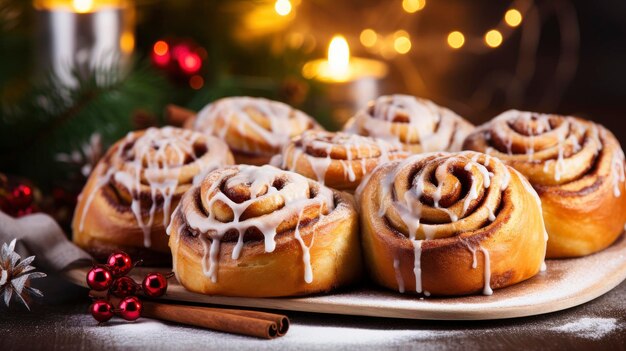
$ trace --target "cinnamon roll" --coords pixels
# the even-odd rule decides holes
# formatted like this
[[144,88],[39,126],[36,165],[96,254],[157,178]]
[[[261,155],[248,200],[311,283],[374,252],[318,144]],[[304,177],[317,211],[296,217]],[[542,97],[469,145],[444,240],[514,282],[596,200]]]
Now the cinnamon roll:
[[359,277],[361,271],[357,213],[351,195],[332,190],[298,174],[266,165],[261,167],[241,165],[219,169],[210,173],[201,183],[188,191],[174,213],[168,230],[174,270],[179,281],[188,290],[201,293],[234,296],[263,297],[301,295],[327,291],[354,281]]
[[404,160],[387,163],[377,168],[359,191],[364,255],[373,279],[383,286],[403,292],[430,295],[458,295],[480,293],[490,295],[493,289],[506,287],[534,276],[543,266],[547,239],[538,195],[523,176],[497,159],[481,153],[465,152],[414,155]]
[[169,262],[168,238],[165,232],[172,211],[177,205],[183,193],[200,180],[209,172],[221,166],[234,164],[234,160],[226,144],[216,138],[188,130],[169,127],[164,127],[129,133],[126,137],[113,145],[99,162],[90,176],[79,198],[72,224],[74,242],[97,258],[106,258],[112,251],[123,250],[135,257],[141,258],[149,264]]
[[481,151],[499,158],[525,175],[539,194],[542,201],[545,222],[550,239],[548,243],[548,258],[583,256],[602,250],[614,242],[623,231],[626,220],[626,192],[624,172],[624,154],[619,143],[611,132],[602,126],[576,117],[564,116],[509,110],[479,128],[463,143],[466,149]]
[[342,190],[353,191],[357,188],[364,176],[370,172],[378,165],[385,162],[406,157],[407,153],[401,150],[401,147],[379,139],[340,132],[312,131],[306,131],[300,136],[294,138],[283,150],[281,164],[282,168],[294,171],[307,177],[318,181],[332,188]]
[[244,97],[230,97],[218,100],[210,104],[200,111],[195,119],[190,124],[192,129],[207,134],[216,136],[226,141],[234,155],[237,164],[263,165],[268,164],[273,156],[280,153],[283,146],[288,143],[291,137],[298,135],[309,129],[322,129],[310,116],[283,103],[260,98]]
[[440,151],[460,151],[464,138],[475,128],[471,124],[447,108],[441,107],[428,100],[406,95],[392,95],[388,96],[382,96],[373,101],[364,109],[358,112],[344,127],[344,131],[361,135],[377,137],[402,144],[405,150],[411,153],[416,153]]

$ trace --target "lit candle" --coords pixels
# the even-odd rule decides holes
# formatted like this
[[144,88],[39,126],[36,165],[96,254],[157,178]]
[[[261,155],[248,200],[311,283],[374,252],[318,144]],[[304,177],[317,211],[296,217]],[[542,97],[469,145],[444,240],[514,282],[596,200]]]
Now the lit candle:
[[305,64],[302,70],[303,76],[308,79],[313,79],[327,86],[328,94],[327,98],[331,105],[333,121],[336,127],[340,126],[359,109],[363,107],[371,100],[377,97],[381,92],[381,81],[387,74],[388,68],[386,64],[380,61],[356,57],[351,57],[348,43],[343,36],[335,35],[329,45],[327,58],[311,61]]
[[42,73],[50,72],[54,74],[61,83],[71,86],[76,84],[73,72],[84,75],[96,69],[100,70],[117,69],[121,72],[128,66],[130,56],[134,49],[134,9],[128,0],[34,0],[34,6],[37,11],[38,36],[37,40],[38,48],[37,52],[38,66]]

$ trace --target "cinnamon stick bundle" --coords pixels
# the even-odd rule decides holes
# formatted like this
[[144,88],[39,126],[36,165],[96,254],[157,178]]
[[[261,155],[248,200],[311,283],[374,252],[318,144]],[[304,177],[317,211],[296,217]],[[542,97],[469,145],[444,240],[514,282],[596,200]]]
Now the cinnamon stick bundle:
[[185,126],[189,121],[192,118],[196,115],[196,112],[176,105],[171,104],[166,106],[165,111],[165,119],[167,124],[179,127]]
[[[288,316],[257,311],[181,305],[160,303],[149,301],[142,301],[142,313],[143,317],[191,325],[213,330],[262,338],[271,339],[285,335],[289,328],[289,321]],[[93,298],[107,299],[107,293],[90,290],[90,295]],[[109,296],[112,306],[117,306],[121,299],[113,296]]]
[[270,339],[284,335],[288,331],[289,325],[289,321],[286,316],[262,312],[243,310],[226,309],[205,307],[190,306],[166,304],[151,302],[143,302],[143,306],[142,315],[149,318],[164,320],[221,331],[238,334],[253,336],[261,338]]

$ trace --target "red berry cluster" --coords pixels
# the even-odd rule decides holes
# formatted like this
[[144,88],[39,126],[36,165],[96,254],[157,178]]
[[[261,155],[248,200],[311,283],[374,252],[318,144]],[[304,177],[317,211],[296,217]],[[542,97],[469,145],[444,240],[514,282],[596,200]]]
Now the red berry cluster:
[[[96,299],[89,309],[93,317],[99,322],[105,322],[112,318],[114,314],[118,314],[122,318],[129,321],[134,321],[140,317],[142,308],[142,302],[135,296],[138,291],[142,291],[146,296],[153,297],[159,297],[165,294],[167,287],[167,276],[157,272],[150,273],[144,277],[141,286],[127,275],[134,266],[129,255],[121,251],[111,254],[104,265],[95,265],[88,273],[86,278],[88,286],[95,291],[108,291],[106,299]],[[109,301],[110,295],[121,299],[117,309]]]

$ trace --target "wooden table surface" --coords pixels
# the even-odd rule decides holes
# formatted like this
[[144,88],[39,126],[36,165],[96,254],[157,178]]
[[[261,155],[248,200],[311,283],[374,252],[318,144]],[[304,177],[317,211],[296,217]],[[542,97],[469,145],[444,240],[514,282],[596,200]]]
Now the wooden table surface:
[[300,350],[353,349],[409,349],[432,350],[452,349],[475,350],[527,349],[558,350],[626,350],[626,282],[598,299],[571,309],[545,315],[525,318],[477,322],[413,321],[409,320],[300,313],[288,313],[293,325],[285,337],[268,341],[216,332],[144,319],[131,323],[116,319],[100,327],[87,313],[89,301],[85,290],[51,277],[42,287],[48,296],[41,303],[33,306],[32,313],[20,308],[0,310],[0,350],[168,350],[172,349],[183,350],[231,349],[244,350],[284,350],[296,348]]

